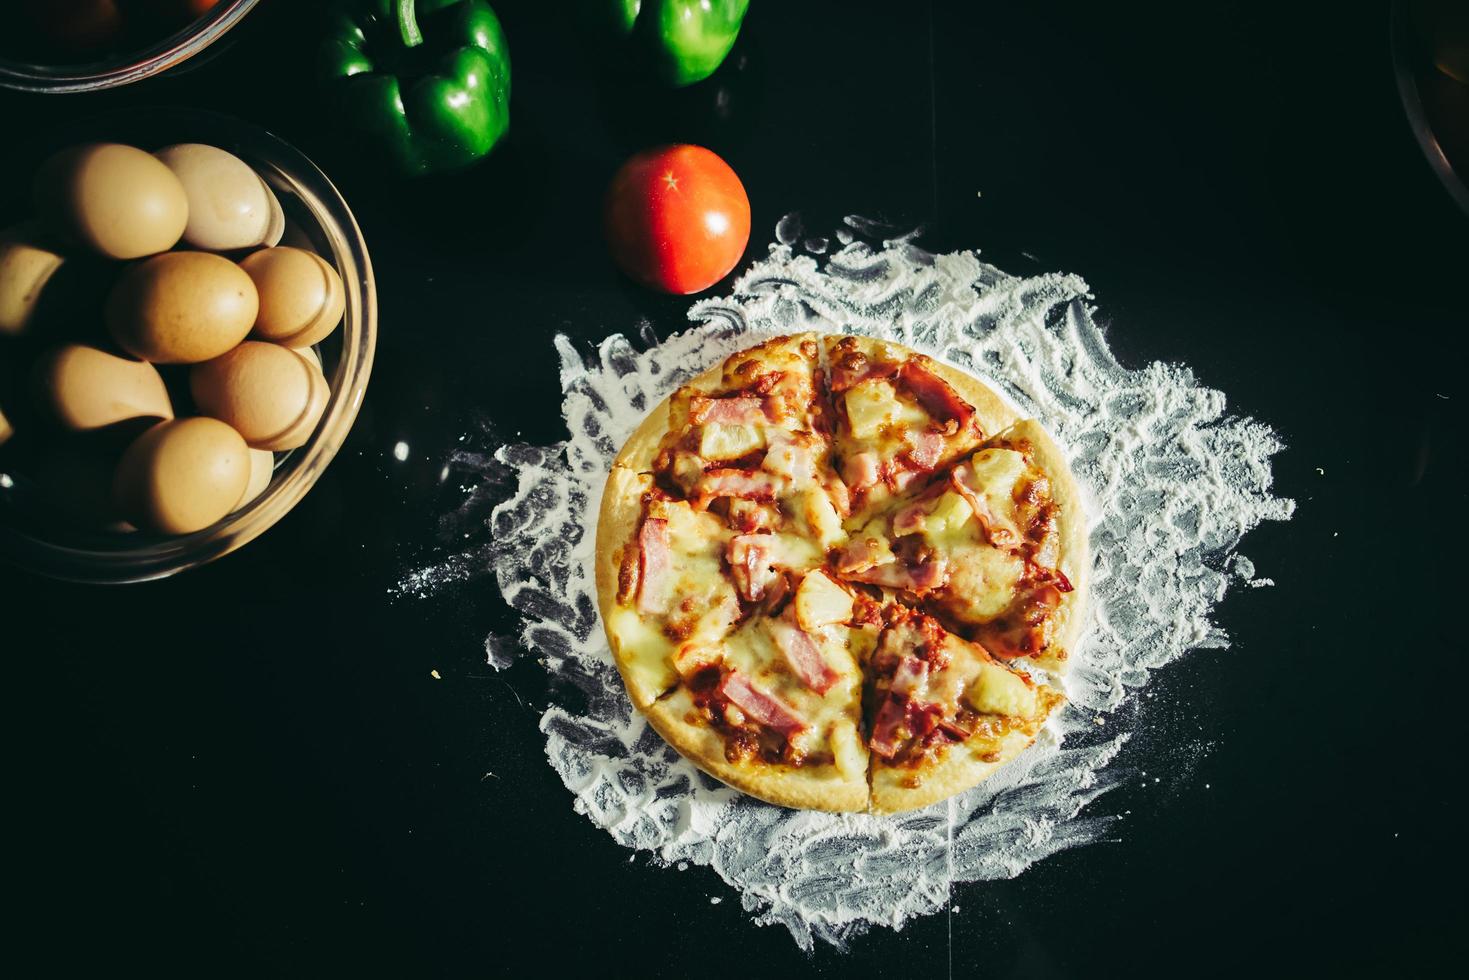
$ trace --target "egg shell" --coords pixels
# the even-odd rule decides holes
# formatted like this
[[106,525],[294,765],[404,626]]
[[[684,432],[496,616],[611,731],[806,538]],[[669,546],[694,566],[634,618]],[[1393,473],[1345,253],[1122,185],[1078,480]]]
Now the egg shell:
[[228,251],[255,247],[266,242],[274,229],[278,241],[280,229],[280,207],[273,194],[254,170],[240,158],[224,150],[203,143],[172,144],[153,154],[174,173],[184,188],[188,203],[188,220],[182,236],[184,242],[196,248],[214,251]]
[[151,417],[162,420],[173,419],[174,413],[164,381],[152,364],[115,355],[88,345],[67,344],[43,356],[37,364],[37,380],[42,404],[63,427],[72,431],[91,431],[131,419]]
[[259,250],[244,258],[240,263],[255,283],[260,298],[259,309],[252,333],[257,338],[280,343],[293,348],[304,348],[319,342],[331,333],[341,321],[345,303],[345,293],[341,279],[335,268],[313,252],[286,246]]
[[43,241],[36,226],[26,223],[0,231],[0,335],[22,336],[30,329],[47,286],[65,262],[65,258]]
[[245,441],[231,427],[213,418],[195,417],[161,422],[137,438],[124,452],[113,479],[113,498],[120,515],[139,527],[165,534],[188,534],[209,526],[228,514],[244,494],[249,482],[251,465]]
[[217,357],[235,347],[248,333],[258,313],[258,297],[253,281],[239,266],[225,258],[205,252],[177,252],[156,256],[130,267],[113,288],[106,305],[106,322],[113,338],[125,351],[155,364],[197,363]]
[[309,440],[324,410],[330,392],[320,368],[291,349],[265,342],[247,341],[225,355],[195,366],[190,373],[190,389],[200,412],[233,425],[252,448],[283,451],[299,447]]
[[171,170],[152,155],[126,144],[86,144],[65,150],[48,159],[38,171],[35,183],[36,210],[47,229],[114,259],[132,259],[167,251],[179,242],[188,221],[188,201],[183,186]]
[[239,511],[259,496],[270,484],[274,470],[274,454],[267,450],[249,449],[250,473],[246,488],[243,495],[230,512]]

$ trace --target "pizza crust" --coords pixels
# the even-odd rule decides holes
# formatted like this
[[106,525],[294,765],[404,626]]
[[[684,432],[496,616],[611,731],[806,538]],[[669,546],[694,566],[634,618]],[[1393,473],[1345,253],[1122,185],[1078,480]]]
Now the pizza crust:
[[[954,743],[937,764],[916,770],[901,766],[885,766],[874,760],[871,775],[871,811],[880,814],[898,813],[917,809],[969,790],[1011,761],[1032,744],[1035,736],[1024,731],[1014,731],[1005,736],[993,761],[985,761],[979,758],[966,743]],[[921,771],[921,781],[917,787],[909,788],[902,785],[902,781]]]
[[652,726],[674,748],[705,771],[740,791],[780,806],[834,812],[862,811],[868,809],[868,785],[864,772],[845,778],[834,765],[793,767],[764,765],[754,766],[728,762],[725,756],[725,742],[714,728],[689,722],[684,719],[694,708],[691,696],[685,688],[679,688],[642,711]]

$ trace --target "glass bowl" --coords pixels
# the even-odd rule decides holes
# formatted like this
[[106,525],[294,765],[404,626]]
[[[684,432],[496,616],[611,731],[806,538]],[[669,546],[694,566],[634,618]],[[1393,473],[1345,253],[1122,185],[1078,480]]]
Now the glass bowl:
[[270,486],[250,503],[206,529],[185,535],[79,529],[46,517],[46,497],[17,464],[0,463],[0,558],[38,573],[76,581],[123,583],[161,578],[212,561],[244,545],[276,523],[306,495],[343,444],[361,406],[373,361],[377,324],[375,282],[364,238],[347,204],[326,176],[304,155],[271,133],[233,118],[195,110],[147,108],[68,125],[9,162],[31,170],[53,151],[84,141],[116,141],[151,150],[176,142],[201,142],[227,149],[252,166],[272,187],[288,219],[284,244],[307,244],[335,265],[346,289],[343,325],[316,348],[331,390],[323,416],[308,444],[277,457]]
[[89,63],[59,64],[36,64],[0,57],[0,86],[38,93],[62,93],[96,91],[132,83],[181,64],[206,49],[234,27],[260,0],[222,0],[214,8],[171,35],[144,49],[120,53]]

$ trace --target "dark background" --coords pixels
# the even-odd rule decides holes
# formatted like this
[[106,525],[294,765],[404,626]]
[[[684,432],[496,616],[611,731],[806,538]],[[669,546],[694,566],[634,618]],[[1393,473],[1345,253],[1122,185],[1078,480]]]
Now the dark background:
[[[636,973],[719,976],[875,973],[1055,976],[1256,971],[1421,973],[1464,957],[1458,689],[1462,571],[1449,560],[1462,536],[1463,333],[1469,325],[1469,227],[1420,157],[1392,86],[1384,4],[816,3],[756,0],[737,50],[712,81],[670,97],[609,80],[568,35],[561,4],[498,2],[515,61],[511,141],[468,175],[411,184],[387,179],[335,136],[311,95],[312,5],[267,0],[206,61],[122,91],[91,97],[0,97],[1,144],[70,118],[143,103],[211,107],[261,124],[297,145],[336,180],[364,228],[378,277],[382,330],[373,380],[351,440],[316,489],[282,524],[238,554],[170,581],[120,588],[66,586],[0,567],[6,790],[7,958],[47,961],[56,973],[143,963],[159,973]],[[548,444],[561,436],[553,332],[587,345],[648,318],[661,336],[681,326],[686,301],[640,292],[613,272],[597,234],[598,197],[628,152],[667,139],[699,141],[727,157],[751,193],[756,259],[781,215],[801,210],[807,230],[829,234],[849,212],[925,227],[928,248],[975,247],[1008,271],[1075,270],[1093,285],[1113,348],[1127,365],[1175,359],[1284,436],[1276,489],[1299,502],[1296,519],[1252,532],[1242,549],[1277,586],[1231,593],[1217,614],[1235,644],[1170,665],[1126,711],[1139,735],[1120,762],[1134,776],[1095,807],[1122,816],[1111,842],[1056,856],[1010,882],[958,886],[953,911],[803,955],[780,928],[757,928],[712,870],[658,868],[574,814],[535,728],[549,679],[531,656],[499,674],[484,665],[483,636],[515,626],[488,578],[415,600],[388,596],[400,576],[443,553],[438,517],[460,499],[438,476],[460,437],[482,432]]]

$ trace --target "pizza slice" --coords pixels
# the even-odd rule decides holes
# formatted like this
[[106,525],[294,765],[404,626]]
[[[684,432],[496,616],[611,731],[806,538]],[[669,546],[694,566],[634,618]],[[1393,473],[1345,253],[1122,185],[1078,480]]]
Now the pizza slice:
[[825,338],[826,377],[834,418],[834,448],[839,461],[838,470],[850,494],[853,520],[861,524],[900,494],[910,490],[978,445],[987,434],[1014,419],[1014,414],[995,395],[978,382],[923,355],[870,338],[843,336]]
[[722,564],[733,534],[718,516],[671,498],[655,486],[651,476],[617,466],[611,477],[598,528],[598,588],[611,649],[634,704],[643,709],[679,682],[674,663],[685,651],[719,643],[743,614],[738,594]]
[[850,624],[856,607],[852,595],[819,570],[806,573],[782,607],[752,615],[722,641],[697,648],[686,646],[675,660],[681,682],[673,691],[644,710],[651,724],[673,746],[705,770],[738,789],[779,805],[836,811],[864,810],[868,801],[868,754],[860,732],[863,676],[860,668],[876,632]]
[[973,787],[1030,745],[1051,713],[1065,700],[1062,694],[991,656],[983,646],[951,634],[934,618],[912,608],[896,605],[887,610],[888,622],[868,663],[871,772],[870,777],[871,809],[882,814],[919,808]]
[[1079,628],[1084,586],[1085,527],[1077,492],[1059,451],[1037,422],[1025,419],[991,439],[970,456],[934,478],[923,490],[900,499],[853,533],[846,544],[834,553],[834,569],[842,579],[898,590],[950,626],[1004,658],[1029,657],[1048,669],[1060,669]]

